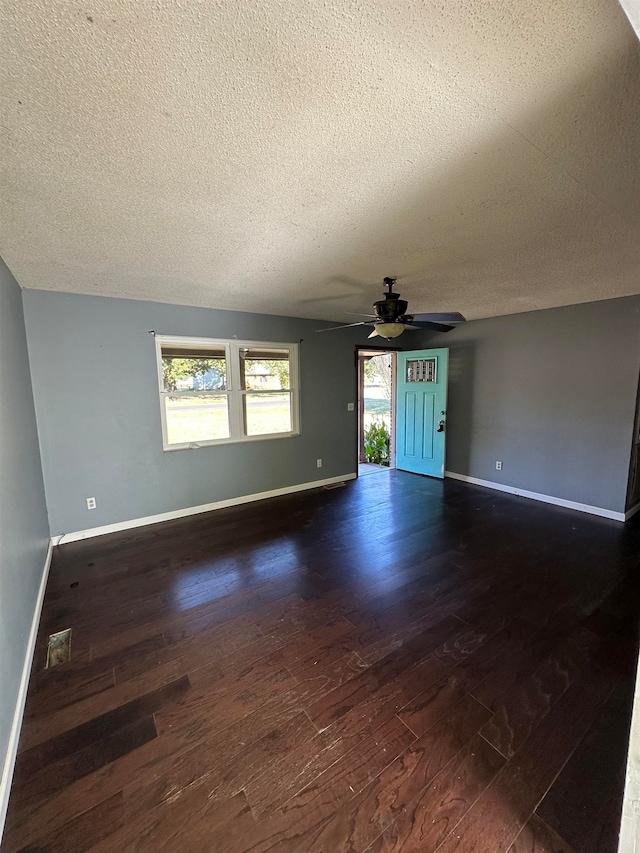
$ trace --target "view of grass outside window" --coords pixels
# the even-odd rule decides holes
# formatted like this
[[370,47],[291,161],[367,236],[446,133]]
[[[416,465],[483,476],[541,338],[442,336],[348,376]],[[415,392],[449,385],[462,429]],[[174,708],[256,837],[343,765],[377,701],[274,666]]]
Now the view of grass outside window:
[[288,351],[240,349],[240,357],[244,412],[244,422],[247,435],[257,435],[271,433],[286,433],[292,431],[290,387],[290,369]]
[[[199,351],[194,348],[162,347],[162,365],[167,443],[171,445],[195,443],[206,441],[228,439],[230,435],[229,411],[227,389],[226,348],[222,346]],[[211,391],[222,391],[226,393],[211,394]]]
[[364,450],[367,461],[374,464],[389,466],[390,462],[391,397],[392,391],[392,354],[384,354],[369,359],[364,366],[364,417],[363,421],[364,437]]
[[390,353],[369,358],[364,367],[364,428],[368,428],[374,420],[385,421],[388,429],[391,422],[391,402],[392,386],[391,365],[392,357]]
[[295,392],[293,360],[297,354],[295,345],[244,344],[237,341],[195,341],[162,337],[158,339],[161,370],[161,391],[165,448],[171,448],[243,440],[262,436],[295,434],[297,400]]

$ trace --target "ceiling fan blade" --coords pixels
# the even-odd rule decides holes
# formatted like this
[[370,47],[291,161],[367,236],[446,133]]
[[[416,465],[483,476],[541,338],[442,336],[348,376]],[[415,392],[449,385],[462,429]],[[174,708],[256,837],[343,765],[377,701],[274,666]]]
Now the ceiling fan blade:
[[414,321],[432,322],[450,324],[466,322],[466,318],[461,314],[457,312],[450,312],[448,313],[432,313],[412,314],[410,315]]
[[344,312],[347,314],[351,316],[361,316],[366,317],[377,318],[377,314],[370,314],[359,312]]
[[353,293],[335,293],[335,294],[315,296],[315,297],[304,298],[296,300],[297,305],[307,304],[347,299],[353,299]]
[[363,321],[355,323],[349,324],[345,324],[316,330],[316,332],[323,332],[335,330],[345,328],[358,326],[363,325],[370,325],[368,322]]
[[446,324],[428,321],[420,321],[416,322],[414,318],[413,325],[408,328],[424,329],[442,332],[447,332],[457,328],[453,325]]

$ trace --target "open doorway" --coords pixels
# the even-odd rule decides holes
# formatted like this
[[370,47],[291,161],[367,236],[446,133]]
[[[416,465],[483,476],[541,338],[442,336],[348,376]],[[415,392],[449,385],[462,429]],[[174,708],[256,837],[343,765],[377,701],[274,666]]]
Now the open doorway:
[[394,448],[395,428],[395,392],[396,350],[392,349],[371,347],[357,349],[358,375],[358,453],[359,475],[374,473],[383,469],[395,467],[395,452]]

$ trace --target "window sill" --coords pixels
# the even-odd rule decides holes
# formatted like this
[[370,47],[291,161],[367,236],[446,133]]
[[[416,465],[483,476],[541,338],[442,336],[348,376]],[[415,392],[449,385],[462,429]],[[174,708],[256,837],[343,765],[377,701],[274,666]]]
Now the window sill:
[[266,440],[291,438],[300,436],[300,432],[278,433],[269,434],[238,438],[234,438],[178,444],[164,445],[163,452],[171,452],[181,450],[193,450],[205,447],[220,446],[235,444],[243,444]]

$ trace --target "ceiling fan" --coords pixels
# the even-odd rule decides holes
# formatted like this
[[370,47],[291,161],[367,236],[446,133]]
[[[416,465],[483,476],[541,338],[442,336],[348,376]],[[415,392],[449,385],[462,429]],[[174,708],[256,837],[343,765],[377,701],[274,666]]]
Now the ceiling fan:
[[383,281],[388,290],[383,293],[384,298],[375,302],[373,306],[375,314],[364,314],[358,315],[373,318],[369,320],[316,330],[322,332],[362,325],[374,327],[368,338],[378,336],[388,339],[399,337],[405,330],[424,329],[443,332],[451,331],[456,325],[465,321],[465,317],[458,312],[444,313],[406,314],[408,302],[400,299],[400,294],[392,291],[397,279],[390,277],[385,277]]

